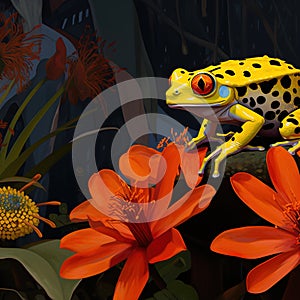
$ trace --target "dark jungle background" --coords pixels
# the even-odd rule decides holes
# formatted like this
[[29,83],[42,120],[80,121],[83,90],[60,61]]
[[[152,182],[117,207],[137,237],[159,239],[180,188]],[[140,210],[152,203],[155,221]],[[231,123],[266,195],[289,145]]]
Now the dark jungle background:
[[[96,0],[43,0],[43,23],[76,39],[80,37],[86,25],[96,30],[99,35],[109,42],[115,42],[115,51],[107,54],[112,61],[126,70],[132,77],[153,76],[168,78],[174,69],[180,67],[190,70],[198,69],[227,60],[266,55],[280,58],[287,61],[296,67],[300,67],[300,2],[296,0],[114,0],[107,1]],[[291,276],[287,276],[269,291],[259,295],[245,294],[243,282],[249,270],[260,262],[227,257],[213,253],[208,249],[212,239],[219,233],[227,229],[250,225],[264,224],[264,222],[242,203],[232,191],[229,181],[230,175],[244,168],[241,164],[247,164],[249,172],[270,184],[265,165],[265,153],[245,154],[228,161],[228,165],[232,162],[233,166],[227,166],[222,184],[209,208],[201,214],[181,226],[180,230],[191,253],[192,265],[190,270],[181,275],[181,279],[196,289],[200,299],[208,300],[217,299],[260,299],[264,300],[283,299],[299,299],[300,289],[295,279],[299,278],[300,272],[297,268]],[[46,214],[52,214],[52,218],[60,218],[61,226],[55,229],[44,228],[44,238],[60,238],[73,230],[78,228],[68,222],[67,214],[85,199],[77,186],[72,167],[71,154],[68,154],[49,171],[49,199],[57,199],[65,204],[59,212],[49,209]],[[192,130],[197,130],[199,124],[186,112],[170,110],[164,103],[153,100],[144,102],[145,113],[160,111],[171,116]],[[99,168],[112,168],[109,149],[115,133],[110,132],[101,134],[98,164]],[[101,299],[96,297],[96,279],[92,278],[83,280],[78,289],[76,299]],[[84,109],[86,103],[80,103],[76,108],[65,102],[61,108],[59,123],[62,124]],[[120,109],[107,119],[107,125],[120,127],[126,120]],[[10,285],[13,289],[17,284],[9,270],[4,268],[1,273],[0,286]],[[68,22],[62,27],[65,20],[88,9],[90,13],[81,23]],[[72,138],[72,132],[60,134],[55,141],[56,148]],[[107,285],[113,283],[115,279],[114,274],[107,273],[106,278]],[[2,11],[8,9],[11,5],[10,1],[0,1]],[[29,277],[21,266],[16,266],[20,276]],[[6,297],[1,299],[15,299]],[[7,275],[4,280],[5,271]]]

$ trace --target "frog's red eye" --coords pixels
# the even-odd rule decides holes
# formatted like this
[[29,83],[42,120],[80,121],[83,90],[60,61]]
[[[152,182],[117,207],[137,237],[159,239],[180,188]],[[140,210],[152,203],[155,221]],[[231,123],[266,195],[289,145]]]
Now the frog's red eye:
[[170,76],[168,82],[169,80],[169,86],[171,86],[172,76],[173,75]]
[[213,77],[209,74],[205,73],[200,73],[193,77],[192,81],[191,82],[192,91],[198,95],[204,96],[209,94],[213,92],[215,88],[215,81]]

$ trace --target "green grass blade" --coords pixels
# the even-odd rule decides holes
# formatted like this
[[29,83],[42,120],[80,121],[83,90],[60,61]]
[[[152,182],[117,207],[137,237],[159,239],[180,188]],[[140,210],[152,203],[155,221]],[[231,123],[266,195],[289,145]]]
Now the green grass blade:
[[24,100],[11,121],[9,125],[10,130],[7,130],[3,143],[4,145],[8,145],[6,147],[2,147],[0,153],[0,165],[3,165],[5,158],[7,154],[7,151],[12,134],[11,130],[15,130],[14,129],[16,124],[24,110],[30,101],[40,88],[45,83],[46,79],[42,79],[30,92]]
[[0,98],[0,105],[2,104],[10,92],[13,87],[15,83],[15,80],[12,80],[8,86],[5,91]]
[[18,158],[27,140],[35,128],[36,126],[46,113],[49,109],[62,94],[63,94],[65,86],[63,84],[59,89],[38,112],[27,125],[20,134],[10,150],[4,163],[7,165],[11,163]]
[[[23,177],[19,176],[12,176],[14,177],[9,177],[1,179],[0,178],[0,183],[10,183],[14,182],[21,183],[28,183],[32,181],[32,178]],[[46,189],[38,182],[36,182],[32,185],[36,187],[37,187],[46,191]]]
[[70,125],[74,124],[79,118],[80,117],[76,117],[63,125],[56,130],[46,135],[36,142],[30,146],[17,157],[14,161],[9,164],[6,164],[4,168],[0,172],[0,178],[3,178],[16,175],[19,170],[33,152],[41,145],[49,139],[57,135],[61,132],[74,128],[75,127]]

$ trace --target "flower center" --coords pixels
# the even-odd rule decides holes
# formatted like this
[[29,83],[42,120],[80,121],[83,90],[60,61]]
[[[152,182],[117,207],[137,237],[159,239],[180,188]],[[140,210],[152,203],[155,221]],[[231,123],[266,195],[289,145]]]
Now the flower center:
[[298,234],[297,239],[297,244],[300,245],[300,202],[296,201],[294,201],[285,205],[285,209],[283,212],[283,213],[288,220],[290,220],[293,225],[293,227],[294,231]]
[[127,226],[135,238],[137,242],[140,247],[146,247],[150,244],[153,239],[153,237],[148,223],[126,223]]
[[15,239],[30,233],[34,230],[31,225],[36,226],[39,224],[39,219],[34,216],[38,214],[39,209],[31,199],[26,195],[24,193],[10,187],[4,187],[0,189],[0,237],[3,239]]
[[[110,209],[110,216],[116,217],[123,223],[128,227],[132,234],[135,238],[140,247],[146,247],[152,242],[153,238],[150,228],[145,215],[143,203],[147,204],[147,208],[152,209],[148,206],[152,204],[149,201],[149,195],[145,193],[145,191],[143,188],[132,187],[131,186],[129,190],[125,189],[120,193],[111,198]],[[127,193],[123,192],[125,191],[129,191]]]
[[24,190],[36,182],[41,176],[38,173],[32,180],[22,188],[18,190],[9,186],[0,188],[0,239],[4,239],[13,240],[31,233],[34,231],[38,234],[39,237],[42,237],[42,233],[40,231],[37,227],[40,221],[41,220],[45,222],[54,228],[55,224],[51,221],[40,216],[38,207],[42,205],[60,205],[60,202],[56,201],[53,201],[42,203],[37,204],[33,201],[28,196],[24,194]]

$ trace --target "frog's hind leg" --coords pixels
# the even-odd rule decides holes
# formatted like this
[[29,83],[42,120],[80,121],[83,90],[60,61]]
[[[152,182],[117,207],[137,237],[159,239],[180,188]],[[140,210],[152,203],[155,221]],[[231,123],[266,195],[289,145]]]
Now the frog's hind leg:
[[288,149],[289,152],[294,155],[299,149],[300,151],[300,109],[298,109],[292,112],[282,120],[280,124],[279,131],[282,137],[285,141],[276,143],[270,146],[277,146],[294,145]]

